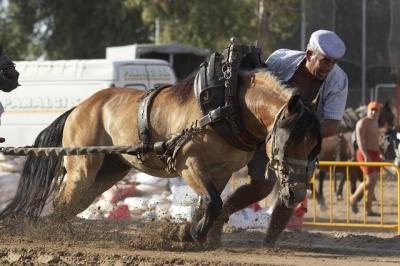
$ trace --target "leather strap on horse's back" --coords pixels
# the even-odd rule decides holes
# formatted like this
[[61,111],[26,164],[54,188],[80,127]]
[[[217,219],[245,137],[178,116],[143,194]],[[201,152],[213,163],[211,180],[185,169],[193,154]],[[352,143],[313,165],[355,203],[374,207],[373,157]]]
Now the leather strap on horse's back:
[[163,88],[169,87],[172,85],[168,84],[161,84],[157,86],[146,92],[145,93],[140,99],[140,101],[138,113],[138,129],[139,139],[145,144],[149,144],[150,142],[150,131],[149,127],[150,117],[150,107],[155,97]]
[[209,125],[233,146],[242,150],[249,151],[255,150],[264,140],[259,139],[248,132],[240,118],[237,82],[238,84],[238,73],[240,69],[246,69],[250,70],[265,66],[261,59],[261,51],[259,47],[255,46],[251,46],[241,45],[232,40],[231,44],[222,54],[216,53],[212,54],[208,63],[204,62],[200,67],[195,79],[195,93],[204,115],[199,121],[199,125],[202,127]]

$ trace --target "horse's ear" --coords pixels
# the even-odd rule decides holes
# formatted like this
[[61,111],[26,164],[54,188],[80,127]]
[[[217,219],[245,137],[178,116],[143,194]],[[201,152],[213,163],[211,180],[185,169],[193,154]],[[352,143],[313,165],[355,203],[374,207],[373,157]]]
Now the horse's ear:
[[301,101],[301,98],[300,94],[296,94],[292,96],[291,97],[287,105],[287,110],[289,114],[294,113],[297,109]]

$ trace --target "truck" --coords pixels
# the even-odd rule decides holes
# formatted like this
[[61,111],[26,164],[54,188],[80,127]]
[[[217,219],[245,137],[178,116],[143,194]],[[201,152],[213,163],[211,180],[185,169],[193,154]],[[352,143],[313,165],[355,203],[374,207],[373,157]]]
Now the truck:
[[133,59],[146,58],[167,60],[174,70],[178,79],[181,80],[198,69],[200,64],[206,60],[210,53],[210,49],[195,47],[179,44],[130,44],[130,45],[106,47],[106,59],[116,60],[127,59]]
[[163,60],[151,59],[120,60],[100,59],[89,59],[87,60],[66,60],[44,61],[16,61],[16,68],[20,73],[20,87],[9,93],[0,92],[0,101],[3,105],[5,110],[1,118],[0,135],[7,140],[1,145],[17,147],[32,145],[37,135],[60,115],[76,105],[99,90],[111,87],[131,87],[146,91],[159,84],[175,84],[177,79],[174,72],[169,63]]

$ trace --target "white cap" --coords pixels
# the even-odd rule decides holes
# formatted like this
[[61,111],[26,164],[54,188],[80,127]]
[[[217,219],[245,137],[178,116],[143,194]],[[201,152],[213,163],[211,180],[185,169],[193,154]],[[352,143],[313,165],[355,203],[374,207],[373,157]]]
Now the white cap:
[[340,37],[335,33],[331,31],[325,30],[317,30],[311,34],[309,42],[310,47],[318,49],[321,53],[331,58],[335,59],[339,59],[344,55],[346,48],[344,43]]

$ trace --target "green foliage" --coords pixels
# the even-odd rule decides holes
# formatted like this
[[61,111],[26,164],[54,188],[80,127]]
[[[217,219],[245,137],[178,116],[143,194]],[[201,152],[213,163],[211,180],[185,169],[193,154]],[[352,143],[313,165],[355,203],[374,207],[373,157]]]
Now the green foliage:
[[125,5],[129,8],[139,7],[143,10],[142,17],[145,24],[153,27],[155,19],[159,17],[161,24],[161,33],[160,43],[181,43],[195,46],[204,47],[219,51],[226,47],[231,36],[237,37],[243,43],[250,44],[259,39],[262,46],[267,53],[278,46],[276,44],[291,37],[299,29],[300,9],[300,0],[194,0],[190,1],[184,0],[171,0],[167,1],[157,0],[125,0]]
[[141,10],[137,8],[127,10],[124,6],[122,0],[87,0],[83,1],[77,0],[12,0],[7,15],[0,23],[7,27],[2,29],[1,41],[7,49],[10,55],[17,59],[34,58],[43,55],[50,59],[93,58],[104,57],[105,47],[110,46],[144,42],[148,42],[149,31],[143,26],[141,18]]
[[154,40],[155,24],[157,18],[160,22],[160,34],[159,43],[177,43],[210,49],[212,51],[220,51],[228,45],[230,37],[235,36],[243,43],[250,44],[259,39],[265,51],[269,52],[284,41],[290,39],[298,29],[300,1],[296,0],[143,0],[67,0],[12,0],[9,5],[8,10],[0,10],[1,42],[11,57],[18,59],[32,59],[42,56],[49,59],[93,58],[104,57],[105,46],[150,42]]

